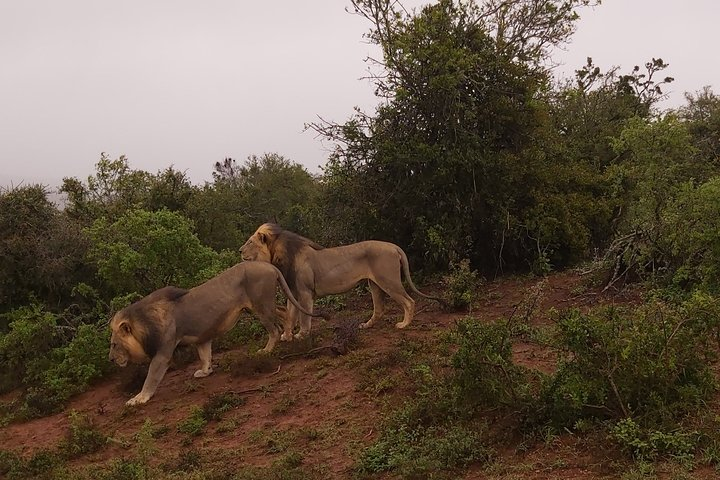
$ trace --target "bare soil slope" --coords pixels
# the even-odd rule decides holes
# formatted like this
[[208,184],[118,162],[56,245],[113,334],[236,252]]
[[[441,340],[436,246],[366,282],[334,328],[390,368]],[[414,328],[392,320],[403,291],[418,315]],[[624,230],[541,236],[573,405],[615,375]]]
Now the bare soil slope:
[[[416,319],[408,330],[396,330],[393,325],[402,312],[389,300],[386,318],[371,329],[359,331],[359,343],[348,355],[336,356],[325,350],[314,356],[294,356],[243,370],[242,362],[248,357],[239,349],[215,354],[216,372],[206,379],[193,379],[198,360],[169,371],[150,403],[129,409],[123,406],[132,393],[123,390],[128,374],[121,372],[73,399],[64,413],[23,423],[12,424],[0,429],[0,448],[14,450],[27,457],[40,449],[51,449],[66,437],[69,426],[68,412],[74,410],[87,416],[98,430],[112,439],[106,448],[73,461],[75,465],[98,464],[134,455],[134,437],[148,419],[163,433],[157,436],[153,464],[180,468],[192,456],[202,465],[221,465],[229,471],[253,465],[269,465],[288,452],[300,452],[303,466],[324,471],[328,478],[351,478],[351,466],[360,450],[376,440],[384,408],[409,394],[390,377],[405,366],[394,353],[400,348],[422,348],[423,342],[431,341],[468,313],[443,313],[435,302],[418,299]],[[570,271],[543,278],[507,278],[484,285],[472,315],[490,321],[511,316],[532,303],[535,307],[531,322],[538,324],[548,323],[547,310],[574,307],[586,308],[603,303],[633,303],[639,301],[638,292],[614,296],[587,289],[579,275]],[[551,438],[548,443],[502,452],[494,468],[472,467],[465,478],[594,478],[613,477],[609,466],[617,454],[596,448],[590,440],[569,436]],[[243,396],[245,403],[225,413],[220,421],[212,421],[195,437],[177,429],[184,422],[213,395],[229,392]],[[550,371],[554,361],[546,350],[530,343],[517,343],[514,350],[517,361],[529,367]],[[369,295],[347,297],[347,305],[337,316],[366,320],[372,309]],[[312,327],[319,332],[330,332],[330,325],[319,322]],[[303,346],[283,346],[279,354],[301,350]]]

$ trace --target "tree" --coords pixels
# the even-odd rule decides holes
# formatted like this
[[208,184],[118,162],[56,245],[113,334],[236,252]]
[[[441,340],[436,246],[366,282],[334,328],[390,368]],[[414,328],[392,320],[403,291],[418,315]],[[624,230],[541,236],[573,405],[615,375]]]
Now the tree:
[[425,265],[444,266],[449,259],[470,257],[474,264],[491,271],[506,263],[517,266],[537,252],[522,213],[535,202],[534,193],[543,189],[547,159],[542,148],[548,114],[538,95],[546,86],[548,73],[539,67],[547,48],[567,39],[573,29],[574,8],[589,2],[540,2],[524,1],[490,2],[479,8],[472,2],[442,0],[411,16],[396,1],[384,0],[353,1],[354,11],[373,22],[369,39],[382,47],[383,59],[376,62],[382,71],[372,75],[378,96],[384,99],[373,117],[360,111],[344,124],[321,122],[307,126],[337,144],[326,169],[326,207],[331,217],[339,220],[347,241],[371,235],[395,241],[407,248],[412,256],[422,258]]
[[68,304],[72,287],[79,281],[86,280],[93,273],[84,265],[83,258],[87,245],[79,224],[59,211],[47,198],[47,189],[41,185],[31,185],[0,191],[0,312],[25,304],[32,297],[43,303],[55,306]]
[[682,119],[686,121],[690,132],[694,138],[694,142],[704,160],[717,166],[720,162],[720,99],[707,85],[703,90],[694,94],[686,93],[687,105],[680,109],[679,113]]
[[175,170],[172,166],[154,175],[145,171],[131,169],[127,158],[123,155],[113,161],[104,152],[96,165],[96,172],[83,182],[76,178],[64,178],[60,191],[68,195],[66,211],[73,217],[88,223],[103,216],[115,219],[128,210],[140,208],[153,211],[165,208],[174,211],[182,210],[190,198],[193,188],[185,173]]
[[203,242],[217,249],[237,249],[260,224],[269,221],[279,223],[287,228],[300,231],[307,230],[306,219],[314,204],[317,190],[317,182],[301,165],[291,162],[279,154],[272,153],[259,156],[252,155],[242,165],[230,157],[216,163],[213,173],[213,182],[196,191],[186,210],[187,215],[194,220],[199,236]]
[[141,210],[128,210],[114,222],[104,218],[97,219],[87,231],[91,242],[87,257],[96,267],[100,278],[105,282],[113,296],[134,292],[147,294],[156,289],[169,285],[188,288],[201,283],[220,271],[228,263],[210,248],[202,245],[193,231],[193,223],[178,213],[167,210],[152,212]]

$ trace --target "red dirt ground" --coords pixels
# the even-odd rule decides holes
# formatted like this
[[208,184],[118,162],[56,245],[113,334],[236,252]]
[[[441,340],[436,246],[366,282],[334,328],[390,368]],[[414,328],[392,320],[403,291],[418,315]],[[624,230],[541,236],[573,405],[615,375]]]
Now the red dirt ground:
[[[350,478],[350,468],[357,452],[377,438],[383,407],[389,399],[380,384],[368,382],[368,363],[382,364],[399,346],[431,340],[468,313],[442,313],[435,302],[420,300],[417,304],[417,315],[411,327],[401,331],[392,326],[400,315],[400,309],[389,301],[387,317],[370,330],[361,330],[359,345],[348,355],[337,357],[322,354],[314,358],[295,357],[281,361],[279,372],[233,375],[219,368],[207,379],[192,378],[198,361],[168,372],[154,397],[148,404],[133,408],[123,407],[130,394],[122,392],[121,373],[112,377],[73,399],[64,413],[0,428],[1,449],[13,450],[27,457],[39,449],[55,447],[66,436],[69,424],[68,412],[72,410],[85,414],[101,432],[113,439],[105,449],[75,461],[78,465],[103,463],[109,460],[133,457],[133,437],[148,418],[157,426],[167,426],[167,433],[156,440],[158,451],[154,460],[157,464],[177,462],[180,454],[191,449],[202,453],[202,458],[222,462],[223,466],[269,465],[289,444],[303,455],[303,465],[321,465],[328,470],[329,478]],[[553,274],[546,278],[507,278],[484,285],[472,315],[489,320],[528,315],[530,323],[541,325],[549,322],[548,309],[587,308],[601,304],[639,302],[641,293],[635,291],[613,296],[585,287],[583,278],[575,272]],[[497,478],[537,479],[556,478],[613,478],[617,452],[598,451],[591,440],[567,434],[521,452],[517,449],[499,452],[499,459],[493,467],[473,467],[464,475],[466,479]],[[224,415],[228,433],[218,433],[219,422],[211,422],[200,436],[192,437],[177,431],[176,425],[189,417],[193,406],[203,406],[211,395],[226,392],[238,392],[260,389],[243,394],[247,402]],[[515,360],[528,367],[549,372],[555,361],[546,350],[530,342],[518,342],[514,347]],[[348,298],[349,306],[340,315],[366,320],[372,309],[369,295]],[[237,351],[215,353],[214,362],[221,365],[231,363]],[[401,360],[389,367],[402,370]]]

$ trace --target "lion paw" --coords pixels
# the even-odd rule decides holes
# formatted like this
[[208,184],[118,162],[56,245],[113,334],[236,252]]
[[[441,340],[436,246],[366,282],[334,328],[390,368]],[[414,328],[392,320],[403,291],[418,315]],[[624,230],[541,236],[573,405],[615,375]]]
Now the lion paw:
[[299,331],[299,332],[293,335],[294,338],[298,340],[300,340],[304,338],[308,335],[308,332]]
[[369,321],[367,322],[361,323],[359,326],[360,329],[366,329],[372,327],[372,323]]
[[201,369],[196,371],[193,376],[196,378],[203,378],[209,376],[212,372],[213,374],[213,370],[214,369],[210,368],[207,370],[203,370]]
[[144,395],[141,393],[125,402],[128,407],[129,406],[140,405],[146,403],[150,398],[150,396]]
[[292,341],[294,337],[293,338],[293,334],[289,333],[283,333],[280,338],[282,342],[283,341]]
[[395,324],[395,327],[399,329],[403,329],[407,327],[409,325],[409,321],[408,323],[404,322],[400,322]]

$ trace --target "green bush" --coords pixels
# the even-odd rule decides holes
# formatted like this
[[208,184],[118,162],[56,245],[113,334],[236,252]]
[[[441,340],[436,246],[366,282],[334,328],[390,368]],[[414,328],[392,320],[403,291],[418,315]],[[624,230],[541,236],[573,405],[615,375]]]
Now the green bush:
[[94,425],[90,419],[85,415],[73,410],[69,415],[69,421],[70,427],[65,439],[59,446],[59,449],[66,458],[75,458],[86,454],[93,453],[103,448],[107,442],[107,437],[100,432]]
[[415,391],[412,401],[407,401],[387,414],[381,425],[381,433],[377,441],[362,452],[354,468],[359,475],[372,478],[380,472],[391,471],[405,478],[455,478],[454,473],[472,463],[488,461],[494,453],[488,445],[486,424],[476,419],[462,397],[458,397],[454,376],[436,375],[428,365],[420,364],[413,367],[412,376],[415,381]]
[[192,436],[198,436],[203,432],[206,425],[212,421],[217,421],[221,419],[224,413],[245,403],[245,399],[239,395],[232,393],[220,393],[211,396],[204,405],[203,407],[193,406],[190,413],[189,417],[178,424],[177,428],[179,432]]
[[444,277],[444,282],[446,286],[445,298],[449,307],[455,309],[466,309],[471,307],[476,298],[478,290],[482,282],[477,271],[470,269],[470,262],[467,258],[456,263],[451,263],[449,274]]
[[57,329],[57,316],[44,310],[40,305],[35,304],[17,309],[4,315],[9,319],[9,332],[0,335],[0,364],[4,365],[0,372],[0,393],[7,392],[24,384],[33,383],[39,379],[50,364],[48,352],[61,344]]
[[469,317],[458,322],[457,328],[452,338],[457,345],[457,350],[452,358],[453,374],[453,383],[462,402],[470,409],[483,406],[495,407],[502,405],[520,405],[530,389],[526,371],[512,361],[512,332],[510,324],[504,322],[492,323],[484,323],[476,319]]
[[0,477],[11,480],[32,478],[51,479],[57,478],[58,469],[62,467],[62,459],[55,453],[49,450],[41,449],[34,453],[31,457],[26,460],[16,454],[4,450],[0,450]]
[[191,287],[201,283],[216,274],[226,266],[227,255],[221,256],[208,247],[202,245],[193,231],[193,223],[179,213],[166,210],[151,212],[143,210],[129,210],[112,223],[103,217],[95,221],[87,231],[92,243],[87,256],[97,267],[99,276],[117,295],[132,292],[147,293],[170,284],[180,287]]
[[557,371],[544,382],[540,393],[538,414],[551,424],[571,428],[579,419],[590,418],[624,419],[631,416],[643,426],[652,427],[675,424],[681,416],[697,407],[717,388],[708,362],[715,354],[696,340],[707,334],[706,325],[696,318],[686,317],[683,309],[659,302],[653,302],[634,309],[604,308],[585,314],[573,309],[562,314],[557,321],[558,332],[556,341],[559,355]]
[[383,428],[381,436],[375,443],[363,451],[355,467],[359,474],[369,476],[386,471],[394,471],[404,478],[442,478],[437,475],[445,474],[452,479],[451,472],[478,461],[486,462],[493,456],[492,449],[486,445],[482,429],[473,427],[473,422],[445,419],[441,416],[434,417],[425,415],[433,408],[425,401],[407,403],[389,418]]
[[192,436],[199,436],[203,431],[208,422],[208,421],[205,417],[204,410],[197,406],[193,406],[189,416],[184,420],[178,423],[177,430],[182,433]]
[[651,429],[644,429],[631,418],[624,418],[611,427],[611,437],[627,452],[639,460],[653,460],[660,456],[668,456],[680,460],[689,460],[692,456],[698,441],[699,436],[698,432],[686,432],[679,430],[668,432]]
[[0,362],[7,366],[0,374],[0,390],[7,391],[21,387],[25,389],[15,416],[23,418],[31,418],[55,412],[72,396],[85,390],[91,382],[109,372],[111,365],[107,360],[109,334],[106,328],[93,324],[80,324],[75,327],[72,323],[84,318],[76,316],[67,321],[63,316],[51,313],[37,304],[12,311],[6,315],[12,318],[9,331],[0,337]]
[[97,325],[84,324],[79,325],[72,340],[67,345],[52,350],[53,365],[44,372],[43,385],[50,391],[54,393],[59,400],[64,401],[71,396],[85,390],[91,382],[101,377],[110,371],[112,366],[107,357],[110,334],[108,329]]

